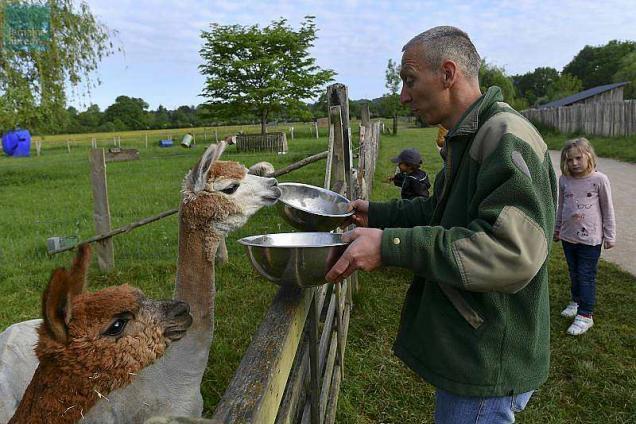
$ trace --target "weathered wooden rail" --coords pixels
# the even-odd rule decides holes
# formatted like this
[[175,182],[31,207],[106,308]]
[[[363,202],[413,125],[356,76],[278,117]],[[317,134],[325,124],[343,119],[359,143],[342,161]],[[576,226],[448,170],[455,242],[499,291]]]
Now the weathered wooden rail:
[[[334,423],[340,385],[344,375],[344,357],[350,318],[357,279],[355,275],[339,284],[328,284],[310,289],[280,288],[256,333],[211,420],[161,417],[150,420],[146,423],[273,423],[280,424],[303,423],[319,424]],[[368,109],[364,112],[360,141],[358,168],[354,173],[352,143],[350,138],[347,90],[344,85],[336,84],[328,88],[330,137],[324,186],[350,197],[369,192],[374,173],[381,127],[379,123],[370,123]],[[360,187],[361,182],[368,187]]]

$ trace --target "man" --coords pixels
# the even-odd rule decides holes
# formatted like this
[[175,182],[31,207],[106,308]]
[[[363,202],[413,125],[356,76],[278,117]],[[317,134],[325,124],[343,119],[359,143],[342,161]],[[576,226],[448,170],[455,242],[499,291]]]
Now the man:
[[440,423],[505,423],[514,422],[514,414],[524,408],[535,389],[547,379],[549,363],[549,318],[547,262],[555,216],[556,190],[555,177],[545,143],[532,125],[503,101],[500,89],[492,86],[482,96],[478,80],[480,58],[468,35],[457,28],[445,26],[433,28],[413,38],[404,46],[401,68],[403,84],[400,100],[430,125],[439,125],[449,129],[443,149],[444,167],[437,176],[432,196],[428,199],[400,200],[384,203],[354,201],[356,229],[343,236],[352,243],[327,275],[329,281],[339,281],[358,269],[370,271],[382,265],[406,267],[414,271],[415,276],[405,300],[394,352],[403,362],[436,388],[435,420]]

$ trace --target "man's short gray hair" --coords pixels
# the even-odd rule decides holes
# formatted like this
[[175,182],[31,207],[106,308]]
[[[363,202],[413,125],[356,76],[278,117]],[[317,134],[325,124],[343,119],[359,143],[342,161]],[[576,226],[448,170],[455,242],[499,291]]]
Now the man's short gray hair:
[[412,47],[423,48],[424,58],[428,65],[435,67],[441,64],[443,60],[451,60],[457,63],[467,77],[477,79],[481,62],[480,57],[468,34],[458,28],[451,26],[439,26],[430,29],[412,38],[402,49],[403,52]]

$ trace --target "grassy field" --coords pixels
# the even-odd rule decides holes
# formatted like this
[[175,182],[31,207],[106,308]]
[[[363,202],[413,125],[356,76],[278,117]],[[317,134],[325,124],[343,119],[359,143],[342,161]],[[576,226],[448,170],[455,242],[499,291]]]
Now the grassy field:
[[[636,414],[636,327],[633,323],[635,278],[606,263],[601,264],[595,325],[589,334],[576,339],[565,335],[568,322],[558,314],[567,301],[569,288],[566,267],[559,247],[555,246],[550,260],[552,316],[552,366],[549,382],[542,386],[518,420],[523,423],[548,423],[633,422]],[[76,142],[69,155],[62,139],[51,141],[51,146],[41,157],[0,159],[0,330],[14,322],[37,317],[39,313],[39,298],[53,267],[70,264],[72,253],[66,253],[50,258],[46,255],[46,238],[56,235],[78,235],[81,239],[93,235],[92,208],[88,161],[89,138]],[[355,299],[345,361],[345,376],[340,397],[337,423],[432,423],[433,389],[407,369],[391,354],[391,347],[398,324],[400,309],[410,278],[409,272],[399,269],[387,269],[379,272],[360,275],[361,290]],[[215,340],[212,346],[209,367],[203,382],[206,415],[210,415],[223,393],[277,289],[253,272],[236,239],[248,235],[292,230],[277,217],[274,209],[263,209],[240,231],[230,235],[228,242],[230,262],[217,271],[217,302]],[[141,161],[108,163],[108,183],[113,227],[178,206],[181,179],[202,152],[202,144],[190,150],[178,148],[160,149],[152,143],[148,149],[140,148]],[[177,245],[177,218],[173,216],[114,239],[116,271],[102,276],[94,265],[90,273],[91,289],[127,282],[139,287],[150,297],[170,297],[173,291]],[[405,147],[418,147],[423,153],[425,170],[432,176],[442,165],[434,145],[435,129],[405,129],[396,137],[385,136],[382,140],[373,196],[376,201],[400,196],[398,188],[382,181],[394,170],[388,159]],[[240,154],[230,146],[223,157],[249,165],[262,160],[271,161],[277,168],[326,149],[326,137],[317,140],[300,131],[286,155]],[[322,185],[325,164],[318,162],[279,179]],[[144,132],[126,135],[131,145],[126,145],[122,135],[122,147],[144,146]]]
[[[596,153],[598,156],[620,160],[626,162],[636,163],[636,135],[630,136],[616,137],[586,136],[592,144]],[[584,135],[562,134],[554,130],[542,129],[542,134],[546,143],[550,149],[561,150],[565,141],[569,139],[583,136]]]

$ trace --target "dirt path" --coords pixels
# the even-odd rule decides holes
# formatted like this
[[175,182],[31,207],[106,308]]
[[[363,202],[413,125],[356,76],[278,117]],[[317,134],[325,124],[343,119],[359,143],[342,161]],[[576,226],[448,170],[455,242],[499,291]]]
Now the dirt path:
[[[602,252],[602,258],[617,265],[627,271],[636,276],[636,206],[636,165],[605,158],[599,158],[598,170],[608,176],[610,180],[617,224],[617,243],[613,249]],[[559,167],[560,151],[550,151],[553,164],[557,175],[561,174]]]

